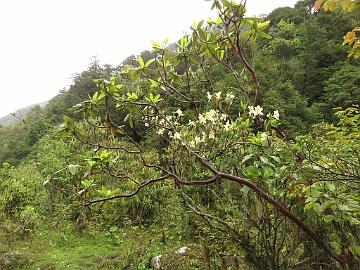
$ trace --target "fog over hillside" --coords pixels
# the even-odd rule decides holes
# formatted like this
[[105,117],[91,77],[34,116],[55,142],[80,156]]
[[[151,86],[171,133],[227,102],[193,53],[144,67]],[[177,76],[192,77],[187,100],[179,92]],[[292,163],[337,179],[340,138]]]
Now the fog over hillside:
[[34,107],[39,106],[42,108],[46,106],[48,102],[48,101],[40,103],[34,104],[33,104],[29,106],[19,109],[16,111],[0,118],[0,125],[2,126],[6,126],[10,125],[23,121],[26,117],[27,113],[31,111],[31,109],[36,108]]

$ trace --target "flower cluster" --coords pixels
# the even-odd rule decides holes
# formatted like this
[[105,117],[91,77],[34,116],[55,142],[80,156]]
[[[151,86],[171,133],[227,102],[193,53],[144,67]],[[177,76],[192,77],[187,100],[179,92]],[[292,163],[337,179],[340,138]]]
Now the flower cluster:
[[[252,106],[248,106],[249,111],[249,115],[254,117],[259,116],[265,115],[263,113],[263,108],[259,105],[255,107]],[[277,110],[275,110],[272,115],[271,113],[267,114],[268,119],[269,118],[273,118],[277,120],[279,120],[279,111]]]
[[228,102],[232,101],[235,97],[235,95],[231,92],[227,93],[226,96],[225,101],[229,101]]
[[[221,100],[221,96],[222,92],[220,91],[215,93],[213,94],[215,95],[210,94],[210,92],[207,92],[207,97],[209,101],[213,98],[214,95],[216,101],[220,101]],[[225,100],[227,102],[232,102],[235,97],[235,96],[232,92],[228,92],[226,95]]]
[[171,115],[165,115],[161,117],[157,116],[152,117],[148,117],[146,116],[142,117],[144,124],[147,128],[149,126],[149,122],[148,122],[150,118],[153,120],[153,124],[157,127],[156,133],[159,135],[164,135],[166,134],[170,136],[170,137],[174,137],[179,138],[179,136],[172,133],[171,131],[173,128],[177,128],[180,124],[181,117],[185,115],[184,114],[183,111],[179,108]]
[[235,126],[231,121],[228,115],[224,113],[217,110],[212,109],[199,115],[197,121],[190,121],[187,125],[187,130],[191,130],[194,135],[189,138],[189,146],[193,148],[198,145],[202,143],[209,142],[213,142],[217,141],[223,132],[228,132],[232,130]]
[[255,107],[251,106],[248,106],[249,111],[249,115],[254,117],[257,116],[263,115],[263,107],[262,109],[259,105]]
[[[160,135],[164,135],[171,139],[176,144],[180,143],[193,149],[195,148],[199,151],[204,148],[205,150],[210,144],[214,147],[227,147],[226,144],[239,140],[244,140],[244,134],[251,135],[254,144],[261,145],[267,143],[269,136],[266,132],[259,132],[256,134],[252,134],[250,128],[252,120],[256,117],[264,115],[262,106],[248,106],[248,112],[249,118],[245,115],[239,115],[238,119],[233,120],[227,114],[220,110],[216,109],[211,109],[198,115],[197,119],[190,120],[186,123],[184,123],[184,112],[180,109],[178,109],[169,115],[162,115],[162,117],[157,116],[153,118],[156,128],[157,126],[156,133]],[[279,113],[277,110],[267,115],[268,119],[279,119]],[[229,93],[225,96],[227,100],[232,100],[235,96]],[[215,98],[221,98],[221,91],[214,94]],[[208,98],[213,98],[213,96],[208,92]]]

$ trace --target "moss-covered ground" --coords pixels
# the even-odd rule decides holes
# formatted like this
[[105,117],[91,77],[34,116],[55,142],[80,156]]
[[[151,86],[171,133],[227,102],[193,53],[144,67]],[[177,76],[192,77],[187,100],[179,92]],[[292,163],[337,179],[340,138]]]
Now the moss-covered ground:
[[163,258],[166,269],[203,269],[199,257],[201,253],[197,246],[188,242],[186,246],[191,246],[192,253],[185,257],[180,257],[173,251],[185,244],[179,239],[175,239],[170,237],[166,239],[166,245],[163,241],[164,236],[157,227],[140,227],[118,228],[114,227],[102,230],[88,229],[78,233],[72,225],[60,224],[55,228],[43,226],[34,230],[30,235],[22,235],[14,224],[3,224],[0,228],[0,270],[20,269],[37,270],[58,270],[69,269],[73,270],[88,269],[113,269],[144,270],[149,269],[149,262],[153,256],[164,254]]

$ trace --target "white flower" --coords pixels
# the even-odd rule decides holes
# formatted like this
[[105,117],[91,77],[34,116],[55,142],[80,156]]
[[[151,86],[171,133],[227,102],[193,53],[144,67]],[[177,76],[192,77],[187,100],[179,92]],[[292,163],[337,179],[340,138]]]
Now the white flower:
[[194,148],[196,143],[195,142],[194,140],[193,140],[189,142],[189,146],[193,148]]
[[215,94],[215,98],[218,100],[222,99],[221,98],[221,91],[220,91],[216,93]]
[[254,107],[252,106],[248,106],[249,111],[249,115],[253,115],[255,112]]
[[216,120],[217,112],[213,109],[210,110],[210,111],[206,113],[206,119],[212,122],[215,122]]
[[248,106],[249,112],[249,114],[255,116],[259,115],[263,115],[263,107],[262,109],[259,105],[254,108],[253,106]]
[[195,144],[197,144],[201,142],[202,140],[199,138],[201,137],[195,136],[194,140]]
[[215,133],[212,131],[210,131],[209,135],[209,139],[215,139]]
[[279,120],[279,114],[278,110],[275,110],[273,116],[275,119]]
[[206,119],[201,113],[199,116],[199,121],[201,124],[205,124],[206,123]]
[[262,113],[263,109],[263,107],[262,109],[259,105],[255,107],[255,112],[254,116],[259,115],[263,115],[263,111]]
[[181,109],[179,109],[175,112],[179,117],[183,116],[183,113]]
[[207,91],[207,96],[208,100],[211,100],[212,99],[212,95],[208,92]]
[[149,125],[150,124],[146,122],[144,125],[146,126],[144,127],[148,127]]
[[191,120],[190,119],[188,125],[191,126],[195,126],[195,122]]
[[220,119],[222,120],[226,120],[227,118],[227,114],[222,113]]
[[162,128],[160,128],[157,132],[157,134],[162,135],[164,133],[164,129]]
[[162,118],[159,122],[160,125],[163,125],[165,122],[164,118],[163,120]]
[[201,142],[205,142],[206,140],[207,134],[204,132],[202,132]]
[[173,137],[175,140],[180,140],[181,138],[181,134],[179,132],[175,132],[175,135],[174,133]]
[[224,126],[224,128],[226,132],[230,131],[231,127],[232,129],[232,123],[231,125],[229,121],[228,120]]
[[232,92],[230,92],[226,94],[226,99],[224,100],[229,101],[230,101],[234,99],[235,97]]

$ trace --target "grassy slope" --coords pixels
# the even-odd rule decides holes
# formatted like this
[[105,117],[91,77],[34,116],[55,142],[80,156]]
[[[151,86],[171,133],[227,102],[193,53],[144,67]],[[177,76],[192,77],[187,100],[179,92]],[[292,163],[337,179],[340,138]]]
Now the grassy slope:
[[[0,242],[3,254],[10,252],[19,252],[21,256],[17,263],[11,267],[6,269],[53,270],[72,269],[70,270],[85,269],[124,269],[133,270],[131,269],[143,270],[148,269],[149,262],[152,257],[156,255],[163,254],[170,250],[171,257],[178,256],[173,253],[178,247],[182,246],[180,240],[170,239],[166,242],[166,245],[161,242],[161,235],[157,228],[136,228],[119,229],[104,231],[89,231],[81,233],[75,232],[71,226],[62,226],[64,227],[48,230],[42,229],[38,229],[34,235],[26,240],[20,239],[10,240],[6,240],[6,234],[0,235]],[[200,254],[194,247],[194,255],[191,255],[186,258],[171,258],[171,261],[182,261],[181,265],[177,265],[168,269],[203,269],[197,258]],[[4,270],[0,264],[0,270]]]

